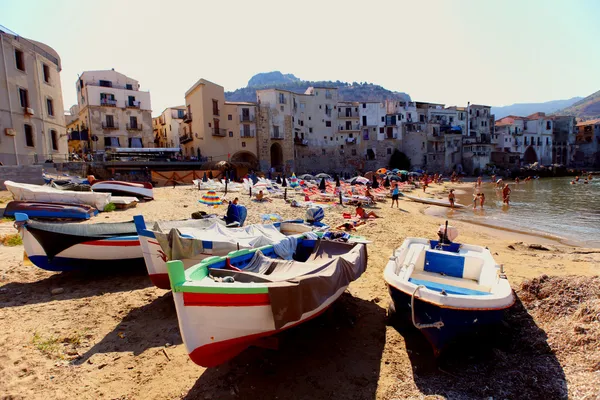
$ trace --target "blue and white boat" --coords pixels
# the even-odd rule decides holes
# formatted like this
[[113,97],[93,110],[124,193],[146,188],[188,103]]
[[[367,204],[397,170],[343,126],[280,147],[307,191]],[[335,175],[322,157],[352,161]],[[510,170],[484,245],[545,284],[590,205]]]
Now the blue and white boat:
[[417,238],[407,238],[399,249],[395,250],[384,271],[384,276],[392,301],[391,312],[408,314],[413,325],[420,330],[433,347],[436,357],[450,341],[458,336],[477,330],[481,326],[500,322],[503,317],[503,311],[513,305],[515,297],[508,281],[488,249],[478,246],[450,242],[443,234],[443,225],[440,229],[440,241]]

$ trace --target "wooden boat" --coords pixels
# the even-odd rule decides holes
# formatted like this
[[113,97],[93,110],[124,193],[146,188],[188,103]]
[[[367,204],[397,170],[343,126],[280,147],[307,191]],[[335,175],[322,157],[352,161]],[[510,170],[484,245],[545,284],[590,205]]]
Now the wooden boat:
[[384,278],[387,284],[392,301],[390,312],[400,313],[404,312],[415,327],[419,329],[431,344],[437,356],[453,338],[475,330],[483,325],[497,323],[502,319],[504,310],[513,305],[515,299],[509,283],[487,248],[472,245],[453,243],[448,240],[437,241],[418,238],[407,238],[399,249],[395,250],[384,271]]
[[43,172],[42,176],[45,183],[48,184],[54,182],[58,184],[65,184],[69,183],[80,184],[84,184],[89,185],[89,179],[76,176],[71,176],[67,174],[52,174]]
[[4,212],[4,216],[10,217],[14,217],[16,213],[25,213],[31,218],[60,219],[58,218],[73,219],[88,219],[98,214],[98,212],[94,207],[87,205],[82,205],[59,203],[40,202],[28,201],[12,201],[8,203]]
[[144,182],[135,182],[113,181],[94,181],[91,187],[93,192],[108,192],[115,195],[130,196],[134,196],[141,199],[154,199],[152,183]]
[[186,270],[182,261],[170,261],[167,266],[183,341],[190,357],[196,364],[206,367],[216,366],[232,358],[260,339],[298,325],[324,312],[346,289],[351,282],[359,278],[366,268],[366,246],[362,244],[351,244],[318,240],[303,240],[298,244],[312,250],[308,255],[296,260],[275,260],[273,246],[235,252],[225,257],[212,257]]
[[52,271],[64,271],[78,269],[85,270],[111,268],[131,268],[144,265],[144,260],[137,233],[133,222],[123,223],[104,223],[84,225],[80,224],[61,224],[31,221],[25,213],[15,213],[15,225],[21,234],[26,254],[33,264],[40,268]]
[[[432,205],[447,207],[451,207],[451,205],[448,200],[434,199],[424,198],[413,196],[407,195],[403,193],[400,193],[401,196],[415,202]],[[465,208],[466,206],[462,204],[455,202],[454,204],[454,208]]]
[[[151,280],[155,286],[164,289],[170,289],[167,268],[167,261],[171,260],[173,239],[198,249],[195,253],[184,256],[179,252],[179,259],[183,261],[186,268],[196,264],[204,259],[214,256],[223,256],[240,249],[271,244],[282,241],[287,236],[298,235],[313,231],[314,227],[306,224],[301,220],[281,222],[267,225],[253,225],[242,228],[226,228],[223,220],[219,218],[212,218],[196,220],[154,222],[151,228],[147,226],[142,215],[134,216],[134,222],[139,236],[147,270]],[[172,228],[177,231],[171,233]]]
[[37,201],[55,203],[84,204],[92,206],[102,212],[106,205],[111,202],[111,197],[110,193],[80,192],[59,190],[48,186],[19,183],[5,180],[4,184],[13,196],[13,199],[19,201]]

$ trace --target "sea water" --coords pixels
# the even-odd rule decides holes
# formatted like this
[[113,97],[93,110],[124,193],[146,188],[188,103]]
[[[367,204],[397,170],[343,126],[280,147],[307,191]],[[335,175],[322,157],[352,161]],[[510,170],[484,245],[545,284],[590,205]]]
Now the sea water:
[[449,217],[531,233],[544,234],[563,239],[574,245],[589,247],[600,247],[600,176],[596,175],[587,185],[581,177],[578,183],[571,185],[572,177],[558,178],[547,178],[518,183],[508,182],[511,189],[510,206],[503,205],[502,190],[489,182],[483,183],[480,190],[484,193],[486,198],[483,211],[477,201],[477,209],[473,210],[473,193],[479,189],[472,188],[462,189],[467,193],[457,195],[457,200],[461,203],[467,205],[467,209],[447,211]]

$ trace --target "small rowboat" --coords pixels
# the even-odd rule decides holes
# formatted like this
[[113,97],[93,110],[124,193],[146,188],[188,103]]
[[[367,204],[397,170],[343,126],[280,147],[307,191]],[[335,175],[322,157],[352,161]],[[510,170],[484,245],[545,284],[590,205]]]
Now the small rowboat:
[[341,296],[351,282],[359,278],[366,268],[367,255],[365,244],[351,244],[328,241],[309,240],[306,245],[303,240],[301,245],[316,246],[310,255],[302,261],[274,259],[273,245],[231,253],[226,257],[213,257],[185,270],[182,261],[169,261],[168,271],[183,341],[192,361],[204,367],[216,366],[234,357],[260,339],[298,325],[322,313]]
[[145,182],[140,182],[136,183],[134,182],[112,181],[95,181],[91,187],[92,191],[97,192],[108,192],[115,195],[132,196],[142,199],[154,199],[152,184]]
[[510,284],[493,258],[489,250],[483,247],[465,244],[452,243],[446,239],[438,241],[418,238],[407,238],[399,249],[395,250],[384,271],[384,278],[387,284],[392,301],[390,308],[391,314],[404,312],[415,327],[419,329],[431,344],[437,356],[456,336],[474,331],[481,326],[500,322],[503,316],[503,311],[511,306],[515,300]]
[[24,213],[33,218],[60,219],[58,218],[73,219],[88,219],[98,214],[98,212],[94,207],[87,205],[81,205],[61,203],[37,202],[33,201],[12,201],[8,203],[4,212],[4,216],[10,217],[14,217],[16,213]]
[[[432,205],[447,207],[452,207],[449,201],[448,200],[434,199],[424,198],[413,196],[408,195],[401,193],[401,196],[415,202]],[[454,204],[454,208],[465,208],[466,206],[462,204],[455,202]]]
[[125,223],[102,223],[85,225],[79,224],[62,224],[31,221],[26,214],[15,213],[15,225],[21,234],[26,254],[33,264],[40,268],[52,271],[85,270],[100,270],[107,267],[128,269],[144,265],[144,260],[137,233],[133,222]]

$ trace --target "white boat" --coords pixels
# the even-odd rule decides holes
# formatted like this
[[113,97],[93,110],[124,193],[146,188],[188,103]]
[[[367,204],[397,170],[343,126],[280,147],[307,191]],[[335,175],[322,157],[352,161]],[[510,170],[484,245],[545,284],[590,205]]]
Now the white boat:
[[107,192],[116,195],[133,196],[137,198],[148,199],[152,199],[154,198],[152,185],[147,182],[137,182],[111,181],[95,181],[91,187],[92,191],[97,192]]
[[234,357],[260,339],[298,325],[321,314],[341,296],[351,282],[359,278],[366,268],[366,245],[308,240],[309,254],[296,261],[276,259],[272,246],[234,252],[225,257],[213,257],[186,270],[182,261],[169,261],[168,270],[182,338],[191,360],[197,364],[206,367],[216,366]]
[[34,201],[55,203],[84,204],[96,207],[99,211],[103,211],[106,205],[111,202],[111,193],[106,193],[86,192],[66,191],[53,188],[48,186],[19,183],[5,180],[4,184],[11,193],[14,199],[18,201]]
[[[419,238],[407,238],[399,249],[395,250],[384,271],[384,276],[393,303],[392,312],[404,312],[415,327],[419,329],[431,344],[437,356],[453,338],[475,330],[480,326],[499,322],[503,316],[503,311],[511,306],[515,300],[510,284],[487,248],[473,245],[453,243],[447,240],[436,241]],[[443,232],[443,225],[439,230]]]
[[[427,198],[423,198],[415,196],[412,196],[401,193],[401,196],[415,202],[432,205],[447,207],[453,207],[448,200],[435,199]],[[455,202],[453,208],[465,208],[466,206],[462,204]]]

